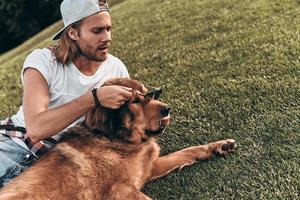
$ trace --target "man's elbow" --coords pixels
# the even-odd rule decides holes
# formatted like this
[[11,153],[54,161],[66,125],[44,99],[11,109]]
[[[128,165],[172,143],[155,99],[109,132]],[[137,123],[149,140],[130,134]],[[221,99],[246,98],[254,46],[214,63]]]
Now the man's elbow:
[[34,144],[40,141],[41,140],[42,140],[40,137],[40,136],[37,130],[35,130],[32,128],[27,128],[27,135],[30,139],[33,144]]

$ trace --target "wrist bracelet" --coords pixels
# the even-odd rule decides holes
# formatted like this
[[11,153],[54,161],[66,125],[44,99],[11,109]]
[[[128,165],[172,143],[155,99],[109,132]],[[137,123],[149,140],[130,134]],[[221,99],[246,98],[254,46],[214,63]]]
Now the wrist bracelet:
[[97,88],[93,88],[92,91],[93,96],[95,103],[96,108],[101,107],[100,101],[99,100],[97,96]]

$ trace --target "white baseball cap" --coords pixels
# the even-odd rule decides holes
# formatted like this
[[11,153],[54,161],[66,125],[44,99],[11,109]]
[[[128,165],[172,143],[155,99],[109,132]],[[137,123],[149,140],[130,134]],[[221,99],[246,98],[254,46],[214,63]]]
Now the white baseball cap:
[[64,31],[68,27],[72,24],[85,18],[99,12],[105,11],[109,12],[109,8],[106,0],[102,1],[104,5],[99,5],[98,0],[63,0],[60,6],[60,9],[64,25],[64,28],[59,31],[54,35],[52,39],[55,40],[59,39]]

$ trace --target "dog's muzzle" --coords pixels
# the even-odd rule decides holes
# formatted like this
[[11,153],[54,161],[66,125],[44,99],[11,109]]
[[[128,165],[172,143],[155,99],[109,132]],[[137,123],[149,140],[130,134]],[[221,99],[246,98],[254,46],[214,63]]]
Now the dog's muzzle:
[[166,126],[170,124],[170,107],[168,107],[167,105],[163,107],[160,111],[161,116],[160,123],[160,129],[164,129]]

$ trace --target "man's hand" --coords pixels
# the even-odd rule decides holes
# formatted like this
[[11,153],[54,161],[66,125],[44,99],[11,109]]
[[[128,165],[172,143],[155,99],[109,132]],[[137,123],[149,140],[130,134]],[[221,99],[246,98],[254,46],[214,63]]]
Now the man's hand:
[[116,109],[123,105],[132,95],[132,88],[125,87],[123,86],[114,85],[110,85],[108,86],[104,86],[97,89],[97,95],[101,105],[104,107],[114,109]]

